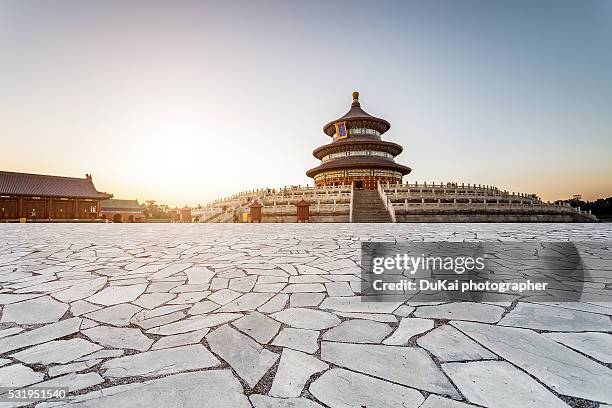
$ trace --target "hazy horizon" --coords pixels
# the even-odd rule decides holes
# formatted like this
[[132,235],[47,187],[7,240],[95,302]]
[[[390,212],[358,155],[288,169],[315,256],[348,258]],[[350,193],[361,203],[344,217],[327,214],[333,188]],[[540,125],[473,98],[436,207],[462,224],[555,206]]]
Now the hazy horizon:
[[321,127],[349,110],[352,91],[359,91],[363,109],[389,121],[392,128],[382,137],[405,147],[397,161],[413,169],[403,182],[451,182],[493,185],[505,190],[539,194],[544,200],[565,199],[576,193],[589,200],[612,195],[612,1],[542,1],[332,2],[78,1],[7,1],[0,2],[0,170],[77,177],[90,173],[98,190],[111,192],[117,198],[153,199],[174,206],[195,205],[246,190],[314,183],[304,173],[319,163],[310,153],[330,140]]

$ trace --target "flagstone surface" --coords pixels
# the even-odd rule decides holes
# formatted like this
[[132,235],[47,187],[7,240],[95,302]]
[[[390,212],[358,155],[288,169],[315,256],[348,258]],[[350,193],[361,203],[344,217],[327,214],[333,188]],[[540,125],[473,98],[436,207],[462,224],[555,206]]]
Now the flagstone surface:
[[[608,224],[283,224],[0,224],[0,386],[24,389],[47,386],[69,388],[67,400],[19,404],[0,402],[0,406],[167,407],[253,407],[257,408],[360,407],[567,407],[594,408],[612,405],[612,225]],[[551,290],[571,290],[583,284],[588,294],[573,302],[546,302],[547,297],[507,295],[502,301],[486,303],[449,303],[417,298],[403,302],[361,302],[359,258],[361,241],[575,241],[602,242],[602,246],[588,256],[597,269],[582,282],[562,281]]]

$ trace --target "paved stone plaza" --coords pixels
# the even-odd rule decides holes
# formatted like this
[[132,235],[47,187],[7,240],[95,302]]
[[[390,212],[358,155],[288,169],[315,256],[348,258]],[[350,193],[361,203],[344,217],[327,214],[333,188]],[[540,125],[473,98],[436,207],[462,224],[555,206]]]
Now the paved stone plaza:
[[[361,303],[358,294],[360,290],[359,249],[362,240],[489,241],[567,241],[612,242],[611,224],[98,224],[1,224],[0,229],[0,387],[69,387],[69,401],[37,403],[40,408],[70,405],[98,407],[245,407],[266,408],[362,407],[454,408],[469,407],[612,407],[612,303],[592,301],[551,304],[509,296],[506,302],[431,304],[420,302]],[[585,292],[602,297],[612,290],[612,248],[596,253],[601,271],[584,284]],[[0,403],[0,407],[20,404]]]

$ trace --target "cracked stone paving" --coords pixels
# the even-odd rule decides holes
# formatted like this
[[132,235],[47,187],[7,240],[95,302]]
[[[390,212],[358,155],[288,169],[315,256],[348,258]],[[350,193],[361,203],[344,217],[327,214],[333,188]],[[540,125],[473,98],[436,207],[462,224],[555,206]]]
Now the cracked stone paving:
[[[478,303],[402,302],[369,303],[360,301],[360,242],[365,241],[567,241],[612,242],[611,224],[314,224],[310,225],[122,224],[2,224],[0,228],[0,388],[69,387],[68,399],[21,404],[39,407],[130,407],[134,406],[259,408],[374,407],[438,408],[499,407],[612,407],[612,304],[604,301],[553,303],[516,296],[505,302]],[[583,291],[604,296],[612,293],[612,248],[597,253],[601,272],[588,277]],[[1,402],[0,407],[20,405],[12,402]]]

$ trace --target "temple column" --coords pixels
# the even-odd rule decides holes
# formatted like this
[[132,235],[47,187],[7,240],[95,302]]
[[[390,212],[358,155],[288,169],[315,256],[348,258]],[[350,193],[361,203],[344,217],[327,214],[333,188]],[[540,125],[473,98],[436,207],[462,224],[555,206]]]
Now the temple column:
[[73,201],[72,218],[74,219],[78,218],[78,200],[76,199],[74,200]]
[[23,216],[23,198],[21,197],[19,197],[18,201],[17,218],[22,218]]
[[53,202],[52,204],[53,199],[51,198],[48,199],[47,214],[47,218],[49,219],[53,218]]

